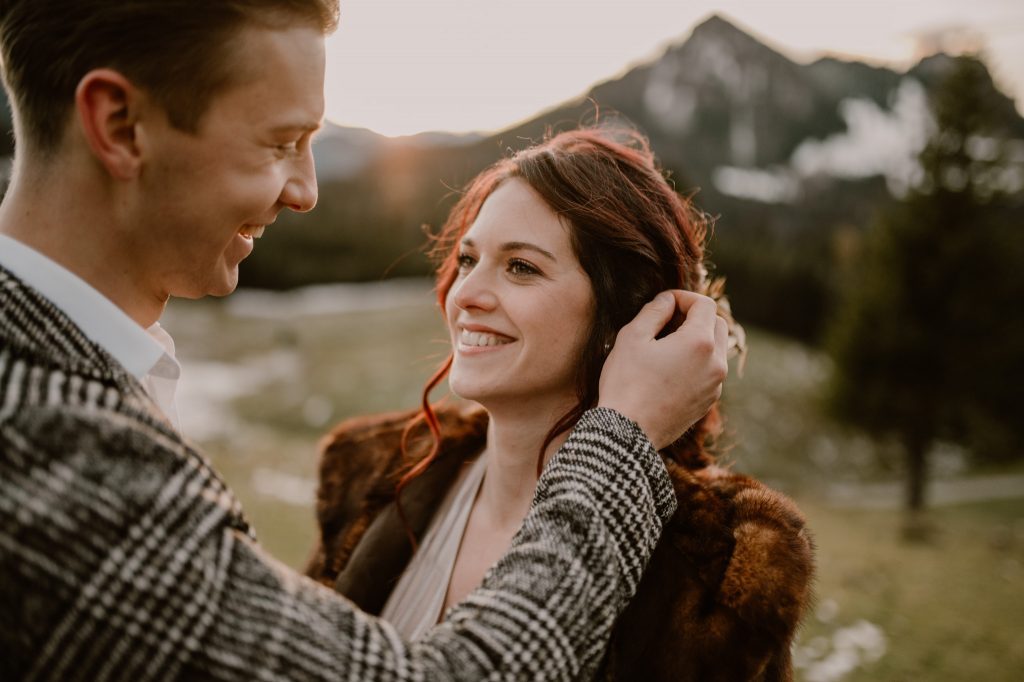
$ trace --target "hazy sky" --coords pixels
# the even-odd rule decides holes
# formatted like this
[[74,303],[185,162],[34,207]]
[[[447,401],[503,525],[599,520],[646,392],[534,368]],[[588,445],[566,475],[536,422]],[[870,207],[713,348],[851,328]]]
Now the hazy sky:
[[592,85],[661,54],[666,47],[687,37],[694,26],[715,11],[796,61],[807,62],[825,53],[905,68],[941,44],[952,50],[981,47],[1000,86],[1024,109],[1024,0],[738,0],[717,3],[690,0],[343,0],[340,29],[328,40],[327,117],[338,124],[363,126],[391,136],[430,130],[497,130],[585,92]]

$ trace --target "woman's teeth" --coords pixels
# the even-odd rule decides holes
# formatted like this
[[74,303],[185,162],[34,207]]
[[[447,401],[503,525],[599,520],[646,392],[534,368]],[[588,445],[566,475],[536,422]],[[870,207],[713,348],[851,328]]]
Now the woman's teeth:
[[513,340],[493,334],[484,332],[476,332],[463,329],[460,335],[460,342],[464,345],[478,347],[504,345],[509,343]]
[[245,226],[240,230],[240,234],[245,237],[255,239],[259,239],[263,234],[265,230],[265,224],[260,226]]

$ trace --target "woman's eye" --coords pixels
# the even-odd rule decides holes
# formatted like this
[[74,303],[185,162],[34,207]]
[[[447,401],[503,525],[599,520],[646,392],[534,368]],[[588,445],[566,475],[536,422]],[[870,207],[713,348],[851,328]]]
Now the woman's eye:
[[460,254],[457,258],[457,262],[459,270],[462,271],[470,269],[475,263],[475,259],[473,257],[466,254]]
[[530,263],[526,261],[518,259],[511,259],[508,264],[508,269],[511,274],[519,276],[527,276],[540,274],[540,271]]

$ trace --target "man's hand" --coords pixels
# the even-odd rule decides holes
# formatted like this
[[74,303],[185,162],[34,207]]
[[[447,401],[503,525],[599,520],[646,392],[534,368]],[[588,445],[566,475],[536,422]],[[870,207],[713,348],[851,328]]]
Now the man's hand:
[[[728,333],[725,320],[716,314],[717,307],[713,299],[691,292],[674,290],[661,293],[643,308],[633,320],[619,331],[614,347],[605,363],[600,380],[598,405],[613,409],[636,422],[644,431],[657,450],[668,446],[707,413],[720,396],[728,369],[726,354]],[[656,338],[678,309],[686,318],[678,329],[660,339]]]

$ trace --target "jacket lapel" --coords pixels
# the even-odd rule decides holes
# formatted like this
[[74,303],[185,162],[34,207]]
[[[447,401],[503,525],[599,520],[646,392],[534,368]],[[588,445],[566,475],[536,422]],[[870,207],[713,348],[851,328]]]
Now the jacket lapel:
[[[395,501],[391,501],[374,519],[355,548],[347,564],[335,581],[335,590],[344,595],[365,611],[378,616],[411,558],[412,549]],[[434,514],[467,458],[453,451],[438,457],[423,473],[412,480],[402,492],[402,508],[410,529],[419,544]]]

